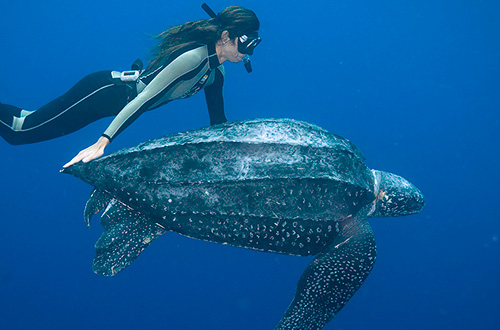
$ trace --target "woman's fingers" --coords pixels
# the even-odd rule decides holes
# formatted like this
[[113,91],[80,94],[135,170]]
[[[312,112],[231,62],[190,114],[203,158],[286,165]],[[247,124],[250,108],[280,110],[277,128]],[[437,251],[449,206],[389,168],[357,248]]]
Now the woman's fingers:
[[[87,149],[80,151],[81,152],[70,161],[63,166],[63,168],[69,167],[70,166],[78,162],[87,157],[88,157],[88,147]],[[90,159],[86,161],[90,161]]]
[[70,166],[78,162],[82,161],[86,163],[92,160],[100,157],[104,154],[104,150],[106,146],[110,143],[109,139],[105,138],[106,137],[101,137],[96,143],[89,147],[81,151],[70,161],[62,167],[65,168]]

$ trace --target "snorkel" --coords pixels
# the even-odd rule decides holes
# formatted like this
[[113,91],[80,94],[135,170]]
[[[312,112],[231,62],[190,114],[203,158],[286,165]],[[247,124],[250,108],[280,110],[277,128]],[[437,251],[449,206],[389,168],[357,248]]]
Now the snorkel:
[[[260,43],[261,39],[257,34],[253,35],[243,35],[238,37],[238,51],[246,55],[242,59],[244,65],[247,72],[250,73],[252,72],[251,61],[249,55],[253,54],[253,49]],[[215,18],[217,16],[213,10],[204,2],[201,6],[204,10],[211,18]]]

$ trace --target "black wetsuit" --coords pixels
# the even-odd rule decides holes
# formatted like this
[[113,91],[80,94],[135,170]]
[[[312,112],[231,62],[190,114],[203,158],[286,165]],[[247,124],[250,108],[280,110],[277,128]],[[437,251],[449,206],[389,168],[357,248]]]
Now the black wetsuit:
[[192,96],[203,88],[205,93],[211,125],[226,122],[222,93],[224,71],[218,60],[214,46],[201,45],[190,49],[185,49],[169,57],[167,61],[160,66],[142,73],[136,82],[125,82],[120,79],[120,72],[112,71],[102,71],[91,74],[82,79],[66,93],[35,111],[28,111],[9,105],[0,103],[0,135],[9,143],[14,145],[32,143],[51,139],[71,133],[99,119],[110,116],[116,116],[103,135],[111,140],[134,121],[143,112],[156,108],[173,100]]

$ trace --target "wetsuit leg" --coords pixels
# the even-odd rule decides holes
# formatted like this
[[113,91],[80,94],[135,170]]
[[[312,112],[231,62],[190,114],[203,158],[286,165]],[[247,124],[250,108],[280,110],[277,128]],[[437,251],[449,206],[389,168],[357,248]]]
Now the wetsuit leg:
[[71,133],[99,119],[117,114],[127,104],[127,87],[123,84],[114,82],[109,71],[101,71],[86,76],[66,93],[33,112],[25,111],[10,105],[0,104],[0,135],[9,143],[15,145],[39,142],[51,139]]

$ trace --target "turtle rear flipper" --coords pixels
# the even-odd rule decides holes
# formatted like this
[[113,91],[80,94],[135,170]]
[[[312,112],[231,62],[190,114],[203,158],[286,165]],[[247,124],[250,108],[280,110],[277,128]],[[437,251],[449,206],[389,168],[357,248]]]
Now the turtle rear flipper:
[[166,232],[166,230],[160,227],[142,214],[136,211],[113,198],[108,205],[106,210],[101,217],[101,224],[105,229],[101,236],[95,245],[96,253],[93,263],[93,271],[97,274],[108,276],[112,276],[116,274],[132,263],[151,242]]
[[376,247],[374,235],[368,223],[364,222],[350,229],[351,236],[344,235],[336,239],[310,263],[302,275],[297,285],[295,297],[275,330],[294,329],[307,329],[316,330],[321,329],[338,313],[361,286],[373,267],[376,257]]
[[91,194],[85,206],[84,213],[84,219],[88,228],[91,224],[91,217],[105,209],[105,208],[109,203],[112,199],[112,196],[108,193],[102,190],[98,189],[94,189]]

